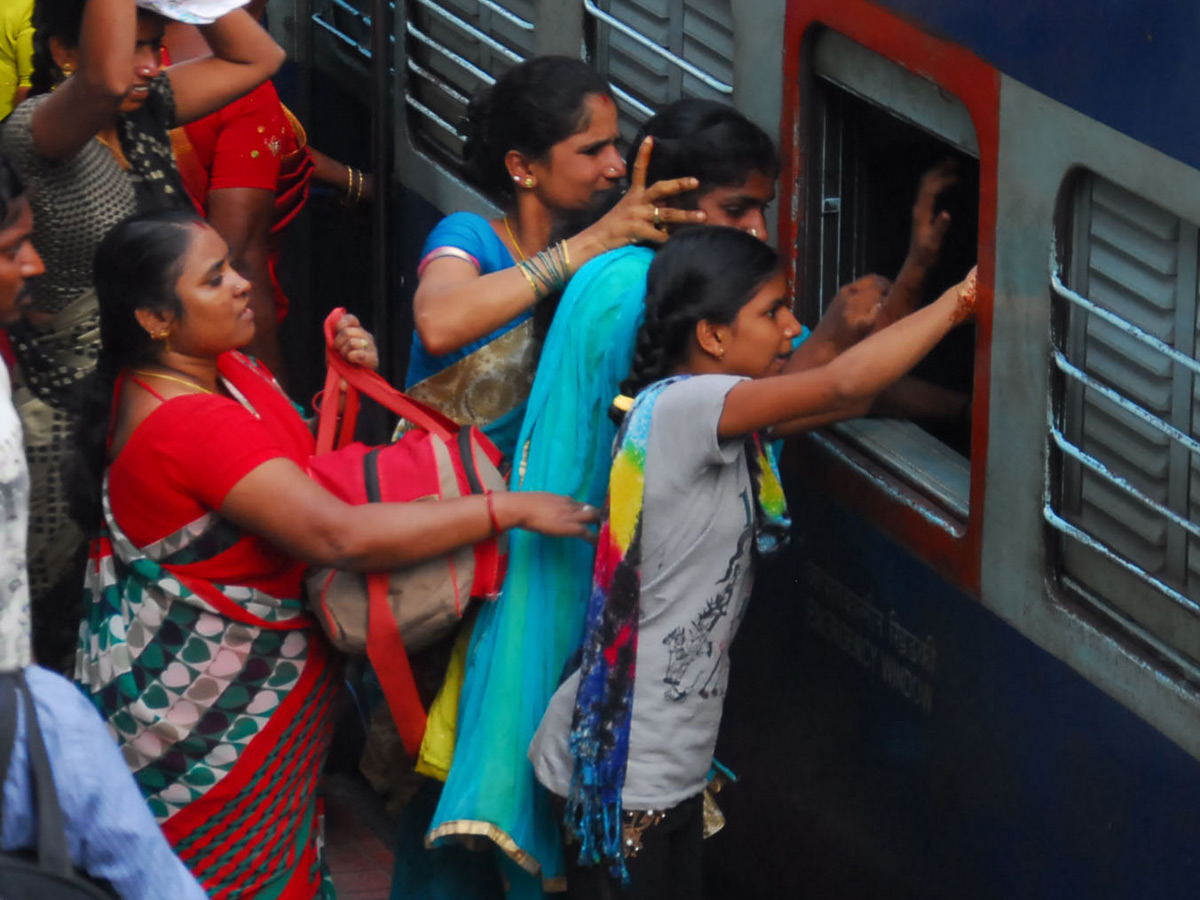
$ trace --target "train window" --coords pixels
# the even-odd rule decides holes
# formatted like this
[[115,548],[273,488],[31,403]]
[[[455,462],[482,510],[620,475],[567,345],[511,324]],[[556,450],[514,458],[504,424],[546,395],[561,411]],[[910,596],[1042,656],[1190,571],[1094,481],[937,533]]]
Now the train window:
[[703,97],[732,102],[734,45],[731,0],[583,0],[588,22],[590,61],[612,84],[621,114],[622,131],[628,138],[636,131],[638,124],[663,105],[683,97]]
[[[815,76],[809,113],[812,129],[806,174],[808,181],[807,239],[800,255],[806,297],[801,298],[801,312],[813,322],[840,286],[870,272],[894,277],[907,253],[912,205],[921,174],[945,158],[956,160],[959,182],[943,194],[939,204],[950,212],[952,223],[938,264],[925,281],[925,300],[929,300],[961,278],[977,258],[979,206],[979,164],[975,130],[964,104],[932,83],[837,33],[826,31],[817,36],[811,57]],[[932,388],[933,407],[943,411],[922,421],[862,420],[837,426],[840,435],[889,471],[961,519],[967,518],[970,481],[970,421],[963,411],[973,386],[974,329],[964,327],[952,332],[913,373]]]
[[464,140],[458,130],[471,96],[482,86],[489,85],[507,69],[533,55],[537,0],[405,0],[404,97],[409,138],[423,150],[456,170],[461,163]]
[[1067,185],[1051,287],[1056,301],[1053,357],[1054,415],[1049,432],[1053,478],[1045,516],[1057,537],[1059,577],[1074,593],[1102,606],[1161,648],[1200,660],[1200,634],[1195,621],[1200,605],[1200,452],[1195,423],[1200,404],[1196,339],[1199,242],[1197,226],[1099,176],[1086,172]]

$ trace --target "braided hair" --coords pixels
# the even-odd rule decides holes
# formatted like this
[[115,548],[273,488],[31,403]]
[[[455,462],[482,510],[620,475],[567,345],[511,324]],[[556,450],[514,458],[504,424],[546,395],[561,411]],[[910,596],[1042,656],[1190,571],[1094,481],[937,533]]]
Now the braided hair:
[[86,0],[36,0],[32,20],[34,30],[30,96],[48,93],[63,80],[64,76],[53,57],[50,40],[55,38],[66,47],[77,47]]
[[476,93],[468,107],[466,119],[460,128],[467,138],[464,153],[472,179],[479,187],[498,197],[512,198],[514,186],[504,159],[510,150],[516,150],[533,159],[544,159],[554,145],[579,131],[587,113],[585,101],[591,95],[613,96],[605,79],[579,59],[552,55],[532,58],[511,68],[492,86]]
[[652,383],[670,375],[687,356],[698,325],[703,319],[715,324],[730,324],[755,293],[779,271],[779,258],[775,251],[761,240],[737,229],[720,226],[708,226],[681,231],[657,251],[648,271],[645,318],[637,336],[630,375],[621,383],[621,394],[632,397]]
[[190,208],[133,215],[115,226],[97,246],[94,273],[100,316],[101,347],[95,371],[88,376],[85,394],[74,435],[74,454],[66,462],[66,483],[70,514],[87,534],[95,534],[102,524],[101,488],[107,461],[107,446],[114,391],[120,369],[152,363],[156,344],[137,320],[136,312],[143,309],[183,315],[176,287],[196,227],[206,223]]

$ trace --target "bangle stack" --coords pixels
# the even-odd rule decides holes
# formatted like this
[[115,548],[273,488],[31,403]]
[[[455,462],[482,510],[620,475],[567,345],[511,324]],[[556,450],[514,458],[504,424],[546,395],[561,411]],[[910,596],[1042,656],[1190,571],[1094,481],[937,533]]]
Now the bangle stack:
[[359,202],[362,195],[364,180],[364,176],[362,172],[350,166],[346,166],[347,172],[347,183],[343,198],[343,204],[348,207],[355,207]]
[[517,264],[534,291],[535,302],[561,290],[566,286],[571,274],[569,253],[565,239],[527,259],[523,259]]

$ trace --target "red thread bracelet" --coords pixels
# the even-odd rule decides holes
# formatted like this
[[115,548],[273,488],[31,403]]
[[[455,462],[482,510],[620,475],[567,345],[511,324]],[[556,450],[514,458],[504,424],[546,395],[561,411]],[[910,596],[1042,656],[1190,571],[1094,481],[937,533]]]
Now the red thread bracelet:
[[487,512],[493,534],[499,534],[502,530],[496,517],[494,508],[492,492],[490,490],[485,492]]

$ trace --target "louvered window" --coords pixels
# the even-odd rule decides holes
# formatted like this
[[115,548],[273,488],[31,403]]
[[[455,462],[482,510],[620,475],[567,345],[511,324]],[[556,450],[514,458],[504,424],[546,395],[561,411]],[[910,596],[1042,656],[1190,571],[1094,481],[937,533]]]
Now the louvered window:
[[405,97],[409,134],[418,146],[455,167],[462,159],[463,139],[458,130],[472,95],[481,87],[489,85],[512,66],[533,55],[537,0],[405,0]]
[[1200,446],[1195,437],[1200,388],[1196,358],[1198,227],[1096,175],[1081,176],[1073,191],[1072,219],[1064,233],[1065,274],[1051,274],[1058,314],[1053,362],[1056,383],[1055,416],[1050,429],[1054,482],[1045,517],[1059,538],[1061,577],[1084,597],[1102,605],[1161,646],[1200,661],[1200,606]]
[[582,0],[592,25],[591,62],[612,84],[621,114],[622,132],[629,138],[644,119],[666,104],[683,97],[702,97],[732,102],[734,45],[731,0]]

